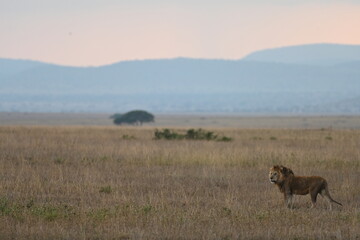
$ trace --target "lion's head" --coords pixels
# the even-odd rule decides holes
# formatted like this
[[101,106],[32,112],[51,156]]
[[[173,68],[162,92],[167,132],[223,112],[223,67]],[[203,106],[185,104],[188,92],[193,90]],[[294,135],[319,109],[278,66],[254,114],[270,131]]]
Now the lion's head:
[[270,182],[274,184],[276,183],[280,184],[290,175],[294,175],[293,171],[290,169],[281,165],[277,165],[270,168],[269,177]]

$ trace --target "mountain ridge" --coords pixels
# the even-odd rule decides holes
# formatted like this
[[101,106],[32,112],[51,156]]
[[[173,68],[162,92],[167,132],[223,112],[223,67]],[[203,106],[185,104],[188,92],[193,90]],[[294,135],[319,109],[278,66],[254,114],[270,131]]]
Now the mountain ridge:
[[[187,60],[202,61],[200,60],[209,61],[235,62],[244,60],[246,61],[267,62],[291,64],[299,64],[299,61],[280,61],[277,59],[266,60],[261,60],[261,56],[257,56],[265,53],[283,51],[290,51],[298,49],[302,50],[305,49],[311,50],[314,48],[325,48],[322,50],[326,50],[330,48],[336,48],[339,50],[348,49],[352,56],[348,58],[344,57],[337,62],[339,63],[360,61],[360,45],[356,44],[349,44],[327,43],[315,43],[313,44],[296,45],[277,47],[271,48],[258,50],[250,53],[242,58],[236,59],[208,58],[181,57],[165,58],[143,59],[126,60],[118,61],[113,63],[96,66],[76,66],[53,63],[38,60],[24,59],[0,58],[0,66],[6,64],[6,61],[11,62],[18,64],[20,63],[38,65],[46,65],[62,67],[85,68],[98,68],[107,67],[123,63],[142,62],[168,61],[175,60]],[[316,53],[315,52],[314,56],[309,56],[312,58],[316,57],[320,54]],[[2,69],[0,68],[0,74]]]
[[[182,58],[127,61],[122,61],[98,67],[85,67],[63,66],[35,61],[19,60],[18,72],[14,66],[17,60],[10,60],[11,64],[3,64],[7,61],[0,58],[0,111],[81,111],[116,112],[142,108],[150,111],[167,112],[268,112],[273,114],[291,112],[319,112],[360,113],[358,101],[360,94],[360,62],[353,58],[346,59],[334,65],[324,64],[307,64],[270,61],[250,61],[246,58],[238,60],[204,59]],[[11,66],[10,70],[5,68]]]
[[274,48],[256,51],[247,55],[242,59],[248,61],[271,62],[287,63],[294,64],[317,65],[334,65],[348,61],[346,62],[360,61],[360,45],[330,44],[332,43],[320,43],[316,44],[311,44]]

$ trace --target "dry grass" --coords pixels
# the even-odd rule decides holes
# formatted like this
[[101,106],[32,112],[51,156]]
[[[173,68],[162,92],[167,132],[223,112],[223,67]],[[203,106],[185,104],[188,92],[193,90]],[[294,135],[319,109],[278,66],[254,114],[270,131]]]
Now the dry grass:
[[[205,114],[185,114],[172,115],[158,114],[155,115],[155,122],[145,124],[151,127],[181,127],[192,128],[196,127],[219,128],[275,128],[282,129],[286,128],[297,129],[317,129],[322,128],[345,129],[360,129],[360,116],[356,115],[342,116],[338,115],[330,116],[290,116],[255,116],[238,114],[230,115],[220,115],[222,114],[211,115]],[[0,126],[18,125],[35,126],[114,126],[113,119],[108,118],[113,114],[99,113],[31,113],[9,112],[0,112]]]
[[[81,127],[0,127],[0,239],[360,239],[360,130],[273,130],[210,129],[233,138],[232,142],[173,140],[153,140],[153,128]],[[317,209],[310,209],[310,196],[297,197],[294,210],[285,209],[282,195],[275,186],[270,184],[267,177],[269,167],[279,163],[291,167],[298,175],[321,175],[327,179],[333,198],[343,203],[344,207],[335,206],[333,211],[327,211],[327,202],[320,197]]]

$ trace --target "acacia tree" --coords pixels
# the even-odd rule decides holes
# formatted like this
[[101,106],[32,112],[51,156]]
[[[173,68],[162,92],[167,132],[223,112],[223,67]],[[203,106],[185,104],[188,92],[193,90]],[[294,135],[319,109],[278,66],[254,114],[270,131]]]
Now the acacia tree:
[[124,114],[114,114],[111,118],[115,119],[113,120],[114,124],[118,125],[125,124],[137,125],[141,125],[146,122],[154,122],[154,115],[152,115],[152,114],[142,110],[133,110],[135,111],[131,111]]

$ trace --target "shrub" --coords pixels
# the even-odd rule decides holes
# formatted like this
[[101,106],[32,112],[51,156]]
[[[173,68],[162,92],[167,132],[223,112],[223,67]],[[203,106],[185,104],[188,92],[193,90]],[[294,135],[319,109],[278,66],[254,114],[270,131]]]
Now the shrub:
[[124,135],[123,134],[122,139],[127,140],[132,140],[137,139],[133,136],[129,135]]
[[168,129],[165,129],[162,131],[156,129],[154,135],[155,133],[155,139],[157,140],[164,139],[168,140],[179,139],[183,139],[184,137],[184,136]]
[[154,135],[155,135],[154,139],[158,140],[162,139],[169,140],[179,140],[183,139],[192,140],[205,140],[209,141],[212,140],[228,142],[228,141],[232,141],[232,138],[224,136],[222,137],[218,137],[215,133],[210,131],[206,131],[202,129],[191,129],[187,130],[185,134],[178,133],[174,131],[167,129],[165,129],[161,131],[156,129]]
[[224,136],[219,139],[217,141],[229,142],[232,141],[232,138]]
[[108,186],[101,187],[99,191],[100,193],[104,193],[109,194],[113,191],[112,190],[111,186],[108,185]]
[[192,129],[191,129],[187,131],[185,137],[186,139],[197,140],[214,140],[218,137],[214,133],[209,131],[205,131],[201,129],[196,130]]
[[330,141],[334,139],[330,136],[326,136],[325,139]]

